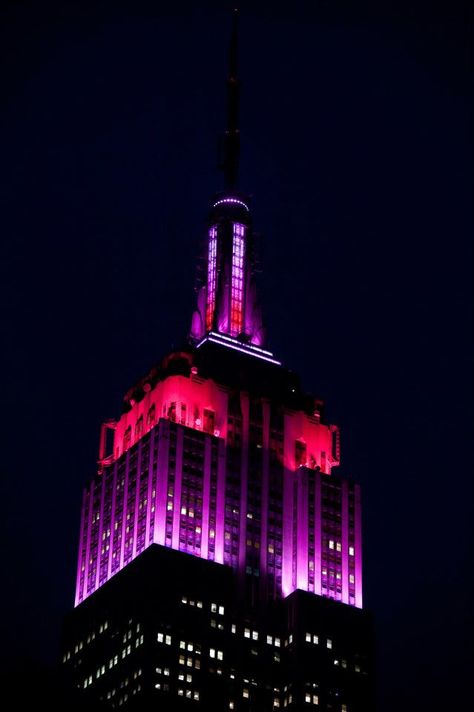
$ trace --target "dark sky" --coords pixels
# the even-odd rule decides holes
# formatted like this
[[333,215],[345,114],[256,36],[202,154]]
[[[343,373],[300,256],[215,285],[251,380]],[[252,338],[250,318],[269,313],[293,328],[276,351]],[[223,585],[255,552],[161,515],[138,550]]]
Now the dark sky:
[[[241,186],[253,196],[254,222],[261,236],[264,269],[260,283],[270,347],[300,375],[306,387],[326,399],[328,417],[342,426],[344,470],[363,484],[365,555],[365,601],[376,617],[379,712],[461,709],[472,670],[472,477],[467,439],[471,429],[472,135],[470,104],[472,15],[466,5],[449,2],[439,11],[433,2],[292,2],[241,2],[242,159]],[[205,231],[208,201],[222,181],[216,169],[217,137],[223,126],[230,2],[63,2],[3,2],[1,13],[0,214],[0,320],[2,331],[1,457],[3,594],[8,600],[1,618],[3,667],[27,657],[46,665],[56,658],[61,617],[72,607],[82,487],[94,470],[101,420],[118,415],[123,393],[187,333],[192,308],[195,258]]]

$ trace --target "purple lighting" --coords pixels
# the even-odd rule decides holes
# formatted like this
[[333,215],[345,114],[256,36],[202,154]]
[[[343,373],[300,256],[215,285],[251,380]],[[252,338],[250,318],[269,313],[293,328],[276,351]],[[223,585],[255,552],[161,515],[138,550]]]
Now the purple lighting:
[[[190,377],[171,375],[146,391],[117,422],[107,423],[114,435],[112,454],[103,458],[101,469],[84,493],[81,522],[76,606],[153,543],[233,567],[243,574],[259,569],[261,584],[270,588],[273,597],[285,597],[298,588],[361,608],[362,604],[362,568],[360,498],[359,487],[330,473],[339,462],[338,429],[300,411],[287,412],[278,427],[276,406],[263,399],[258,406],[243,392],[231,407],[227,390],[210,379],[197,378],[190,368]],[[238,345],[236,339],[211,332],[216,342],[274,363],[263,349]],[[259,500],[249,499],[250,490],[261,486]],[[275,517],[275,501],[280,502],[281,514]],[[237,460],[230,455],[237,446],[239,454]],[[103,437],[100,452],[105,456]]]
[[244,266],[245,244],[244,238],[245,234],[245,226],[239,223],[233,223],[232,265],[231,305],[231,322],[230,331],[232,336],[236,336],[241,333],[243,324],[243,307],[244,285]]
[[243,207],[248,211],[249,211],[249,209],[247,205],[241,200],[234,198],[225,198],[217,201],[213,204],[213,208],[223,204],[237,204]]
[[[193,314],[190,335],[194,342],[200,342],[204,336],[212,330],[231,337],[242,337],[245,342],[259,347],[264,341],[264,333],[259,305],[254,281],[253,250],[248,248],[251,237],[250,225],[244,215],[239,222],[234,222],[231,217],[224,213],[219,215],[211,214],[206,253],[207,271],[205,283],[199,288],[196,308]],[[216,201],[214,207],[226,203],[242,205],[248,210],[247,206],[239,199],[229,197]]]
[[207,296],[206,317],[206,329],[211,330],[215,309],[216,276],[217,256],[217,227],[211,227],[209,231],[208,256]]
[[235,339],[228,338],[221,334],[210,332],[210,334],[199,342],[196,346],[196,348],[200,348],[204,343],[208,341],[226,346],[227,347],[235,350],[258,358],[276,365],[281,365],[281,362],[273,358],[271,353],[250,344],[244,344]]

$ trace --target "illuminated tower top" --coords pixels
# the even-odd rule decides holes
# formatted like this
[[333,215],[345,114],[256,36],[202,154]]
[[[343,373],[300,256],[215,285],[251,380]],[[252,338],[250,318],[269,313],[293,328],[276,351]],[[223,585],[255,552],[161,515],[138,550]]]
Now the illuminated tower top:
[[260,347],[265,339],[254,281],[254,243],[248,197],[237,189],[240,142],[240,134],[238,126],[239,102],[239,82],[237,76],[237,22],[238,14],[235,9],[230,46],[229,71],[227,83],[227,126],[223,139],[221,168],[224,174],[225,190],[213,197],[209,219],[205,279],[198,289],[197,307],[193,314],[190,338],[195,343],[200,343],[205,339],[218,339],[222,336],[233,339],[251,352],[252,345]]

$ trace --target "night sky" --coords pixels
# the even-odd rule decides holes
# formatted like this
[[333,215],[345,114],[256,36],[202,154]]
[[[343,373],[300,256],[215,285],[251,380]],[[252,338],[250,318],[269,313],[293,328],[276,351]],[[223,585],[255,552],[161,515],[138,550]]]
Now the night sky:
[[[260,288],[269,345],[287,366],[300,373],[305,387],[327,401],[327,419],[342,426],[343,472],[359,480],[363,486],[365,601],[376,617],[379,712],[457,709],[466,699],[472,667],[472,483],[467,439],[471,429],[472,131],[470,106],[472,13],[466,5],[449,2],[439,11],[432,2],[241,2],[242,161],[240,186],[251,194],[263,265]],[[231,4],[226,2],[141,3],[3,2],[0,20],[0,296],[2,389],[1,396],[2,566],[1,667],[8,670],[30,662],[46,666],[56,661],[61,617],[72,607],[82,488],[94,471],[101,421],[119,414],[123,393],[187,334],[194,300],[195,261],[204,237],[209,199],[223,184],[216,167],[217,140],[225,121],[225,80]]]

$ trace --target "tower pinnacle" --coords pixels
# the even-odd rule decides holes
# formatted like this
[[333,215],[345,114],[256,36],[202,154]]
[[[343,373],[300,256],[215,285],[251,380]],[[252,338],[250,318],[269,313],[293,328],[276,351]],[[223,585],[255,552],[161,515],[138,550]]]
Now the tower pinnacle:
[[264,342],[264,333],[254,277],[254,240],[248,198],[237,189],[240,137],[238,125],[239,95],[239,82],[237,76],[238,11],[234,9],[229,56],[229,71],[227,83],[227,127],[224,134],[222,162],[220,166],[224,173],[225,189],[214,197],[209,217],[207,251],[206,255],[207,269],[206,282],[199,287],[196,309],[193,314],[190,336],[191,341],[198,344],[204,339],[214,340],[218,337],[228,345],[234,340],[242,351],[242,343],[253,353],[257,349],[271,360],[271,353],[262,351],[261,347]]
[[226,190],[231,190],[235,188],[237,182],[239,162],[240,142],[240,134],[238,126],[239,112],[239,83],[237,75],[238,43],[238,10],[234,9],[233,13],[231,37],[229,53],[229,72],[227,82],[227,125],[224,136],[223,147],[223,157],[222,168],[224,172],[225,186]]

